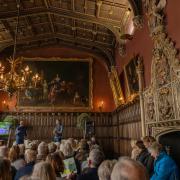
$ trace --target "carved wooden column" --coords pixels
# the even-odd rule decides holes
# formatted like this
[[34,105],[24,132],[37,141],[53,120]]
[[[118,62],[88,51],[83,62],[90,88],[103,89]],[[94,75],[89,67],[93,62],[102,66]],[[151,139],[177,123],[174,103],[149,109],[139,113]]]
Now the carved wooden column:
[[139,89],[140,106],[141,114],[141,120],[142,136],[145,136],[146,132],[145,134],[146,130],[145,132],[145,116],[144,101],[143,93],[144,87],[144,70],[143,61],[142,57],[138,57],[138,61],[137,61],[138,63],[136,69],[138,75]]

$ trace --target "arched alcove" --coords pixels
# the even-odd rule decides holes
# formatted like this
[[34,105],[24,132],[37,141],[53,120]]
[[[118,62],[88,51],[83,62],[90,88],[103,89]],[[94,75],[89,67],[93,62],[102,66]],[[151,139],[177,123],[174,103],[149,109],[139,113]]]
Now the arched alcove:
[[163,134],[160,136],[159,135],[159,139],[158,139],[160,143],[166,147],[166,148],[170,150],[170,154],[173,159],[175,160],[179,167],[180,167],[180,142],[179,144],[180,140],[180,131],[174,131],[170,132]]

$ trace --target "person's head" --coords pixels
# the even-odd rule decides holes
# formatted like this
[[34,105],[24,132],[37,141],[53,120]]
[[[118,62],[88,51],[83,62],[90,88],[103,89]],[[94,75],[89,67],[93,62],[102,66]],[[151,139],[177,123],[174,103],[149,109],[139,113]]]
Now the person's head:
[[115,160],[106,160],[102,162],[98,169],[98,172],[99,180],[111,180],[110,176],[111,178],[111,173],[115,164],[117,161]]
[[160,152],[163,150],[163,146],[157,142],[156,142],[152,143],[152,144],[148,149],[149,153],[150,151],[151,156],[154,156],[152,157],[157,158]]
[[81,141],[78,146],[80,147],[77,149],[85,151],[89,151],[89,146],[87,142],[88,141]]
[[63,160],[60,156],[58,152],[50,154],[49,154],[46,159],[47,163],[48,161],[52,166],[56,174],[60,174],[59,173],[64,171],[64,165]]
[[21,120],[19,124],[21,125],[19,126],[24,126],[24,121]]
[[135,145],[137,141],[138,140],[132,139],[130,143],[132,148],[135,148]]
[[72,147],[70,143],[67,141],[62,147],[61,151],[62,151],[65,157],[72,156],[73,156],[74,152]]
[[31,178],[37,180],[42,180],[40,179],[47,180],[56,180],[56,176],[54,170],[51,165],[50,163],[46,162],[41,162],[37,163],[34,167],[33,172]]
[[0,158],[0,180],[11,180],[12,176],[11,178],[11,164],[9,160],[7,159]]
[[146,149],[143,143],[143,141],[137,141],[135,144],[136,147],[139,151],[140,152]]
[[8,157],[8,148],[5,146],[0,146],[0,157]]
[[138,162],[127,157],[123,157],[118,160],[118,161],[115,165],[112,171],[111,176],[111,180],[149,180],[146,170],[143,165]]
[[47,143],[43,142],[41,142],[38,146],[37,152],[38,150],[38,155],[42,155],[46,156],[48,153],[48,147]]
[[25,151],[25,161],[28,163],[37,161],[36,160],[36,152],[33,150],[29,149]]
[[18,159],[20,154],[20,150],[18,145],[15,145],[11,147],[8,154],[8,159],[12,162],[13,162]]
[[76,142],[73,138],[69,138],[68,141],[71,145],[74,151],[75,149],[76,151],[77,146]]
[[52,142],[48,144],[48,147],[49,153],[54,153],[56,151],[57,147],[55,143]]
[[56,121],[56,125],[60,125],[61,124],[60,120],[57,119]]
[[142,137],[144,138],[142,139],[144,144],[146,148],[148,148],[153,144],[151,143],[156,142],[156,139],[154,137],[150,136],[144,136],[146,137]]
[[88,164],[90,168],[94,168],[92,167],[98,168],[101,163],[104,159],[104,153],[101,151],[97,149],[92,149],[94,150],[90,151],[88,159]]
[[91,138],[91,142],[92,144],[96,144],[97,142],[95,136],[92,136]]
[[20,155],[24,155],[25,151],[25,145],[24,144],[20,144],[18,145],[20,150]]

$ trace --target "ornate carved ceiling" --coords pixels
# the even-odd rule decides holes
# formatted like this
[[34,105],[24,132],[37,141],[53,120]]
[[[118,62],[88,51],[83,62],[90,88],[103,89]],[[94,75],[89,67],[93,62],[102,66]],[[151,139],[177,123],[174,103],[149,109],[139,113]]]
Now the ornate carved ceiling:
[[[59,44],[78,48],[102,54],[109,60],[109,65],[113,64],[114,48],[117,43],[121,43],[121,36],[126,33],[127,25],[138,12],[136,6],[135,1],[127,0],[55,0],[21,0],[20,26],[19,31],[18,40],[19,48],[31,48],[46,45]],[[0,49],[13,45],[15,28],[16,24],[17,8],[15,0],[0,0]]]

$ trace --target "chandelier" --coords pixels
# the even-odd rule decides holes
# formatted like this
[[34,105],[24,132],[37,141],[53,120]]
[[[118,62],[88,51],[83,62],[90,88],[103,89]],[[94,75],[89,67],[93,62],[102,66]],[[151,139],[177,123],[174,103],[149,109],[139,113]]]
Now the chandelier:
[[40,77],[37,72],[35,75],[32,75],[32,71],[30,70],[29,66],[25,66],[24,68],[21,67],[22,63],[22,58],[20,57],[16,57],[17,40],[18,36],[19,28],[20,10],[20,0],[17,0],[17,19],[15,32],[14,39],[14,44],[13,53],[12,57],[11,57],[7,59],[8,64],[6,67],[1,61],[0,64],[0,90],[3,91],[7,92],[11,98],[18,90],[25,88],[28,88],[28,84],[32,84],[30,81],[34,82],[35,85],[39,80],[40,82]]

